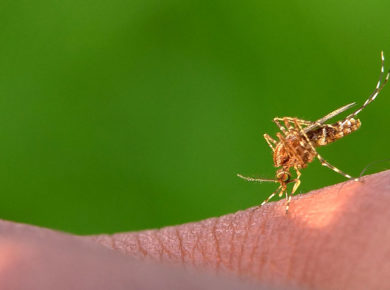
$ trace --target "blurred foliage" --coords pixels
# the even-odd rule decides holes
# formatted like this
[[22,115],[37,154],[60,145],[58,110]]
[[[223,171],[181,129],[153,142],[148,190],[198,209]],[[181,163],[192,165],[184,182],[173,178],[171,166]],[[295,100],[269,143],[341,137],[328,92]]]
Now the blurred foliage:
[[[388,21],[390,2],[386,1],[183,1],[173,0],[51,1],[1,0],[0,5],[0,188],[0,218],[84,234],[145,229],[186,222],[224,214],[259,204],[275,188],[275,184],[251,184],[237,178],[236,173],[273,178],[275,171],[270,150],[262,136],[266,131],[273,137],[278,128],[271,122],[273,117],[294,116],[310,120],[316,119],[341,106],[354,101],[361,104],[374,88],[379,74],[381,49],[390,60],[390,32]],[[385,88],[377,100],[361,113],[362,127],[358,132],[320,150],[323,156],[341,169],[355,176],[370,162],[388,158],[390,88]],[[315,162],[303,171],[300,193],[339,182],[345,179]],[[380,170],[377,166],[367,173]]]

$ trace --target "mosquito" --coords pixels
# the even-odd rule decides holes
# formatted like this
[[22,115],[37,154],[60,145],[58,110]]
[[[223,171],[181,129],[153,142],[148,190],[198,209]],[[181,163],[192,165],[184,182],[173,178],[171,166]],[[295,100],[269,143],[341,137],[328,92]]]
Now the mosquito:
[[[384,55],[382,50],[381,55],[381,65],[380,76],[375,89],[361,107],[340,121],[331,124],[325,123],[330,119],[353,107],[356,103],[354,102],[339,108],[319,119],[313,122],[293,117],[274,118],[273,122],[277,125],[281,132],[276,133],[277,141],[267,134],[263,134],[265,139],[273,153],[273,158],[274,166],[277,167],[275,179],[269,179],[246,177],[240,174],[236,174],[241,178],[253,182],[272,182],[279,183],[278,187],[260,206],[266,203],[276,195],[280,197],[285,193],[286,203],[286,215],[288,212],[291,197],[296,191],[300,185],[301,169],[306,168],[308,164],[317,158],[321,164],[351,180],[358,180],[334,166],[327,161],[316,151],[316,147],[325,146],[357,130],[361,125],[361,121],[355,118],[367,105],[373,102],[388,81],[390,74],[390,69],[387,73],[384,79]],[[294,183],[291,195],[287,192],[287,184]],[[296,177],[292,179],[290,168],[296,171]]]

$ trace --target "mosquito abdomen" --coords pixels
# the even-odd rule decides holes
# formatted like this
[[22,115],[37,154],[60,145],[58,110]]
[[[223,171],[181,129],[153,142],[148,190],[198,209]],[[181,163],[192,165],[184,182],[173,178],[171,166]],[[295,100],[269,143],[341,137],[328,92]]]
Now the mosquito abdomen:
[[361,125],[361,123],[359,119],[350,118],[343,121],[339,121],[336,123],[328,125],[328,124],[322,126],[312,131],[307,134],[313,145],[317,147],[324,146],[337,140],[357,130]]

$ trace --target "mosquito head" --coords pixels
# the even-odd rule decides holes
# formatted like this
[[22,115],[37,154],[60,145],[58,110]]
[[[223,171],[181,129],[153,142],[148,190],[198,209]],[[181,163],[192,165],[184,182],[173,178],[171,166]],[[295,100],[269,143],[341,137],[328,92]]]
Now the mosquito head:
[[289,171],[283,168],[282,168],[278,170],[277,169],[276,178],[279,183],[284,183],[284,184],[289,182],[291,177],[291,175]]

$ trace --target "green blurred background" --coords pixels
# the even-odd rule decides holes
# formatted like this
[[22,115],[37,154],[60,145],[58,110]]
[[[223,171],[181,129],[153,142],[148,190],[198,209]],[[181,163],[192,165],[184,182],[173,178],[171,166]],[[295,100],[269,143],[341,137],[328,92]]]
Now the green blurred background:
[[[262,136],[266,132],[273,136],[278,128],[271,121],[273,117],[294,116],[310,120],[316,119],[341,106],[354,101],[361,104],[374,88],[379,74],[381,49],[390,58],[389,1],[185,1],[171,0],[51,1],[1,0],[0,8],[0,218],[83,234],[137,230],[187,222],[232,212],[258,204],[275,189],[275,184],[252,184],[237,178],[236,173],[254,176],[273,177],[275,173],[270,150]],[[376,101],[361,113],[362,127],[358,132],[320,150],[323,156],[341,169],[357,177],[368,163],[388,157],[390,88],[386,88]],[[339,182],[345,179],[315,162],[303,171],[300,193]],[[379,168],[369,168],[369,173],[390,167],[388,163]]]

